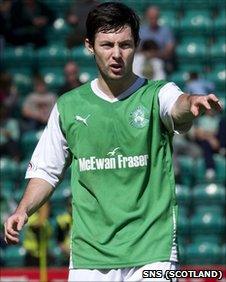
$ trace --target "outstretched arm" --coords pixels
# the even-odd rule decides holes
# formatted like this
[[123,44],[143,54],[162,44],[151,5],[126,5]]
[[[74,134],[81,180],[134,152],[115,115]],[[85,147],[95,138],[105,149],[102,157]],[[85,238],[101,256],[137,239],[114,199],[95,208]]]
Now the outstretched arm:
[[27,221],[29,216],[33,214],[37,210],[47,201],[51,194],[53,190],[53,186],[46,181],[42,179],[38,178],[32,178],[29,182],[22,199],[19,204],[15,212],[6,220],[5,225],[5,241],[9,244],[17,244],[19,241],[19,233],[24,225]]
[[173,107],[172,108],[171,115],[173,119],[175,127],[176,130],[180,130],[180,128],[184,128],[185,125],[191,126],[194,119],[198,117],[208,111],[216,111],[218,112],[222,110],[219,100],[214,94],[210,94],[205,96],[201,95],[194,95],[182,94],[177,100]]

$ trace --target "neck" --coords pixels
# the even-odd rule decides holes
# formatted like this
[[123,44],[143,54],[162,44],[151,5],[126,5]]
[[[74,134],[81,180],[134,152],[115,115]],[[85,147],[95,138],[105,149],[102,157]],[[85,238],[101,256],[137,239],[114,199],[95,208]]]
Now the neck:
[[137,77],[133,72],[128,78],[124,77],[121,79],[116,80],[112,79],[106,79],[100,74],[98,78],[98,86],[102,92],[103,91],[109,98],[115,98],[125,91],[134,83],[137,78]]

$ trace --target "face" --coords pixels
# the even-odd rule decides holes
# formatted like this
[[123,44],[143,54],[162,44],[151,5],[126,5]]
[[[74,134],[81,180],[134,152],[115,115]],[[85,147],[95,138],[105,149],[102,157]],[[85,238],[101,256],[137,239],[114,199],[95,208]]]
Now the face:
[[106,33],[102,32],[96,33],[95,38],[94,47],[86,39],[86,46],[95,56],[96,63],[99,69],[101,75],[104,79],[117,80],[122,79],[129,78],[133,75],[132,71],[132,67],[135,50],[136,50],[133,36],[131,30],[130,26],[126,26],[116,32],[114,31]]
[[77,79],[78,75],[78,66],[77,68],[76,64],[72,63],[68,63],[65,67],[64,71],[66,79],[69,83],[72,83]]
[[157,8],[150,8],[147,12],[146,17],[147,15],[147,19],[151,26],[151,27],[156,28],[158,25],[159,12]]

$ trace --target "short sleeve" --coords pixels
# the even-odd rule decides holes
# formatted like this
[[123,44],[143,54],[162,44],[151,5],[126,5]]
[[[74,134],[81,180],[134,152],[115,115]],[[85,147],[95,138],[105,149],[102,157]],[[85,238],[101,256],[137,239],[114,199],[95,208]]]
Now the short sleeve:
[[175,129],[173,119],[171,115],[172,108],[179,96],[183,94],[182,90],[174,83],[173,82],[169,82],[164,86],[160,89],[158,96],[159,100],[160,112],[160,117],[162,121],[165,126],[169,131],[169,132],[178,133]]
[[46,127],[34,151],[25,176],[26,179],[33,178],[40,178],[45,180],[55,187],[58,183],[63,177],[65,169],[69,166],[71,162],[71,158],[69,149],[65,138],[61,130],[59,121],[60,117],[58,112],[57,105],[55,105],[51,113]]

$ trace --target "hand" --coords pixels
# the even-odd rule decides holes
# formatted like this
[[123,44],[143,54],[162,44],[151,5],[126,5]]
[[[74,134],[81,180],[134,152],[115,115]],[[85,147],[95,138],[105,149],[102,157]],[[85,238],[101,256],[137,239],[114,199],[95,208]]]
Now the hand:
[[13,214],[6,220],[6,221],[4,225],[5,231],[5,242],[8,244],[15,244],[19,243],[19,233],[24,225],[28,220],[28,215],[24,212],[17,212]]
[[210,94],[205,96],[195,95],[191,95],[190,98],[190,110],[192,114],[196,117],[204,113],[209,111],[213,111],[220,112],[222,109],[222,107],[220,103],[218,98],[213,94]]

